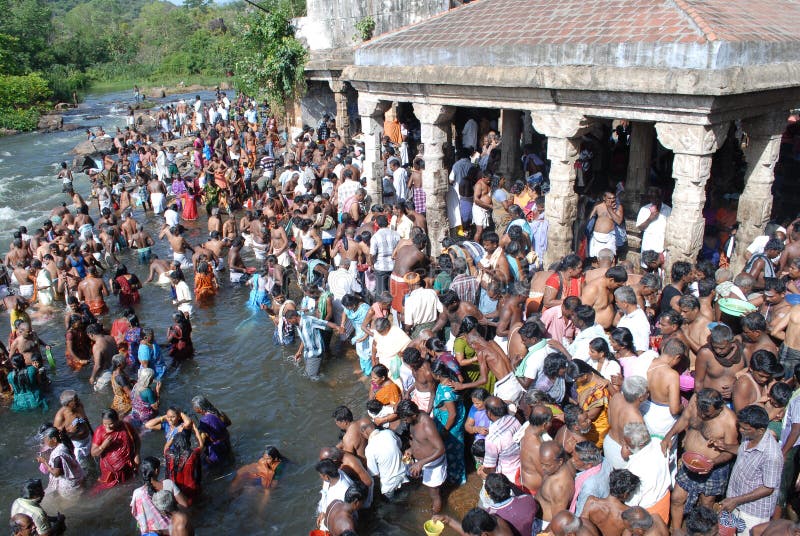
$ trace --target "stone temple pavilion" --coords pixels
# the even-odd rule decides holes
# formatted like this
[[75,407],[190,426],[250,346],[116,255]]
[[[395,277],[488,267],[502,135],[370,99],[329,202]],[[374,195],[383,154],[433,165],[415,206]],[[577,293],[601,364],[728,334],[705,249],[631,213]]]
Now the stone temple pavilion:
[[763,229],[771,213],[773,172],[788,114],[800,101],[800,0],[477,0],[364,43],[355,52],[352,65],[345,67],[340,76],[358,92],[358,112],[366,139],[365,172],[369,194],[380,195],[382,168],[379,134],[392,103],[409,103],[420,123],[425,162],[424,185],[428,195],[428,218],[431,241],[440,241],[447,231],[445,200],[449,170],[444,167],[444,146],[452,136],[451,121],[459,108],[498,109],[503,162],[520,161],[519,138],[525,121],[547,140],[551,188],[546,200],[546,217],[550,223],[546,264],[570,252],[579,198],[574,188],[580,137],[600,124],[622,119],[632,122],[626,196],[640,200],[645,189],[654,138],[674,155],[672,173],[675,183],[665,241],[669,262],[695,259],[701,247],[704,233],[703,211],[713,155],[722,146],[734,120],[747,133],[745,186],[738,205],[739,247],[733,266],[742,266],[742,251]]

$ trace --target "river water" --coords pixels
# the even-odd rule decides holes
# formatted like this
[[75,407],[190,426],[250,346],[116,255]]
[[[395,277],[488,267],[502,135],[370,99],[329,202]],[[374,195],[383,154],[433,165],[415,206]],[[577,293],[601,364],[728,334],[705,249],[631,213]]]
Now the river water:
[[[194,361],[167,373],[161,393],[161,409],[174,404],[188,411],[191,397],[203,394],[232,418],[231,436],[236,457],[235,465],[213,474],[204,474],[204,498],[191,510],[198,534],[256,534],[305,535],[313,527],[314,513],[321,482],[313,468],[320,446],[335,444],[339,434],[330,416],[335,406],[346,403],[357,416],[365,413],[366,385],[359,379],[353,353],[328,359],[323,365],[323,381],[314,384],[304,378],[291,360],[292,350],[277,348],[271,343],[272,323],[266,315],[246,309],[246,288],[233,288],[225,280],[214,304],[195,309],[193,338],[198,353]],[[0,139],[0,250],[4,256],[13,231],[20,225],[26,225],[31,233],[47,218],[52,207],[68,201],[55,177],[60,161],[72,162],[71,149],[85,138],[84,128],[101,125],[109,132],[124,124],[124,111],[131,93],[115,93],[88,97],[85,103],[65,117],[65,123],[80,124],[81,130],[48,134],[29,133]],[[34,461],[38,443],[34,434],[43,422],[51,421],[57,408],[57,394],[66,389],[76,389],[84,403],[93,426],[100,426],[100,412],[113,400],[110,391],[95,394],[88,384],[88,369],[75,374],[65,365],[63,320],[60,314],[57,318],[38,318],[33,322],[41,338],[53,344],[58,366],[49,398],[50,409],[42,414],[11,413],[7,406],[0,407],[0,424],[5,432],[0,437],[0,510],[10,508],[24,479],[39,477],[46,481]],[[58,509],[65,513],[70,533],[119,535],[138,534],[129,509],[130,495],[139,482],[95,496],[86,496],[76,505],[55,504],[45,499],[45,507],[52,516]],[[227,493],[234,467],[257,460],[267,444],[273,444],[294,463],[266,502],[261,492],[252,488],[236,495]],[[378,506],[362,534],[387,535],[421,534],[429,503],[425,490],[413,490],[407,503]],[[155,328],[158,341],[163,342],[173,309],[168,289],[146,284],[137,313],[143,326]],[[152,432],[142,435],[142,456],[161,456],[164,434]],[[205,239],[205,219],[188,224],[187,240],[195,244]],[[163,220],[139,212],[135,217],[155,236]],[[133,255],[125,251],[120,259],[143,280],[147,277],[146,267],[138,266]],[[77,172],[75,187],[85,198],[89,191],[87,177]],[[0,337],[6,341],[9,331],[7,312],[0,319]],[[109,300],[111,312],[105,320],[107,329],[119,308],[114,297]],[[452,494],[450,502],[470,502],[463,489]],[[154,249],[163,258],[169,255],[167,242],[159,242]],[[169,96],[170,101],[194,96]]]

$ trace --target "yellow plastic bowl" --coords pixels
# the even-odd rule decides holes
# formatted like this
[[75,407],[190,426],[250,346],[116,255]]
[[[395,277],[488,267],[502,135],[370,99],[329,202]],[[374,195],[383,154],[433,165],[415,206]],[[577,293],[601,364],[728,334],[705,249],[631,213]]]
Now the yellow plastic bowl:
[[433,520],[429,520],[424,523],[423,527],[426,534],[426,536],[439,536],[443,532],[444,528],[444,524],[440,521]]

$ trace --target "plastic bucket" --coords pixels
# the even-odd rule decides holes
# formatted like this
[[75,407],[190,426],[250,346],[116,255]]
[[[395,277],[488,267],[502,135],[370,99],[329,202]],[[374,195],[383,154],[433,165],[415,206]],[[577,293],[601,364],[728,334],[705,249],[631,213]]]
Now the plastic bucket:
[[426,535],[427,536],[438,536],[444,531],[444,525],[441,521],[429,520],[424,523],[423,527]]
[[720,318],[720,322],[729,326],[735,335],[742,333],[741,321],[741,317],[758,309],[753,305],[747,301],[731,298],[724,298],[719,300]]

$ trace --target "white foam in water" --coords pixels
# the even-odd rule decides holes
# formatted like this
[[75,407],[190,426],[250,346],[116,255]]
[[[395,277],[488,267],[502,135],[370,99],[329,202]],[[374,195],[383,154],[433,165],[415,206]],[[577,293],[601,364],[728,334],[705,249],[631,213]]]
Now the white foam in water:
[[10,207],[0,207],[0,221],[5,220],[9,220],[16,219],[18,215],[17,211]]
[[5,156],[12,156],[12,154],[8,151],[2,151],[1,153],[0,151],[0,155]]

